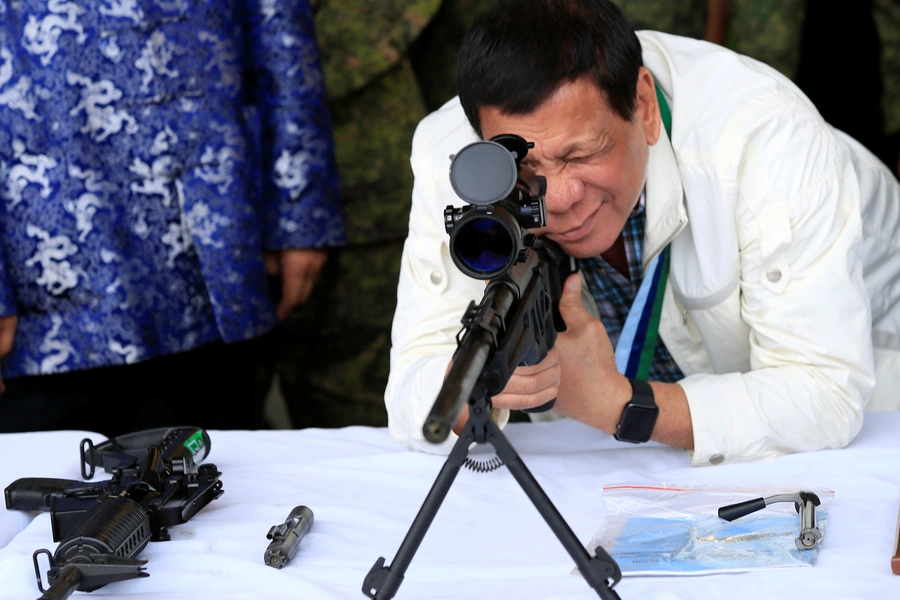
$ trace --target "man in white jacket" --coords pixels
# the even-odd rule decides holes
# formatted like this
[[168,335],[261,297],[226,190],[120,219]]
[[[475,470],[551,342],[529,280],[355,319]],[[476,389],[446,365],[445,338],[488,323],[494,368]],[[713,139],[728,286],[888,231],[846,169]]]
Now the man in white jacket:
[[[547,179],[547,227],[533,231],[554,241],[578,261],[582,273],[569,278],[559,307],[567,326],[543,363],[517,369],[502,393],[492,398],[495,409],[530,409],[556,398],[554,413],[584,422],[627,442],[653,440],[692,451],[694,465],[762,459],[786,453],[846,446],[860,430],[864,409],[900,409],[900,187],[888,169],[858,143],[828,125],[793,83],[764,65],[709,43],[652,32],[635,33],[617,8],[606,0],[505,0],[477,19],[460,52],[459,96],[421,122],[413,142],[412,165],[416,178],[392,336],[391,373],[385,397],[392,435],[412,449],[447,453],[455,437],[437,445],[426,443],[421,430],[446,373],[467,304],[482,297],[485,283],[462,274],[451,262],[442,208],[462,204],[449,182],[449,156],[474,141],[512,132],[534,143],[522,163]],[[638,377],[627,354],[635,336],[628,317],[645,309],[640,299],[657,295],[661,309],[657,339],[647,336],[651,359]],[[600,321],[589,314],[579,300],[584,286],[600,307]],[[660,282],[646,294],[638,291],[651,278]]]

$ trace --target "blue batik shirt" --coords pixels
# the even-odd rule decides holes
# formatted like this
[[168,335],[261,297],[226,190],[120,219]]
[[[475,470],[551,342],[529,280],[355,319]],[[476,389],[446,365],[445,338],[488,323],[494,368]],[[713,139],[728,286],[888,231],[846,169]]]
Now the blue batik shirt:
[[[621,274],[600,255],[577,261],[583,277],[597,305],[601,320],[607,332],[614,349],[620,337],[629,311],[633,304],[644,275],[643,270],[643,245],[646,217],[643,200],[628,219],[622,232],[628,265],[630,279]],[[648,378],[650,381],[675,382],[683,378],[683,374],[677,365],[660,337],[655,351]]]
[[262,250],[340,245],[344,240],[333,145],[309,2],[274,0],[84,0],[0,0],[0,316],[19,315],[13,350],[0,364],[3,378],[127,363],[186,350],[213,340],[238,341],[262,334],[277,323],[263,267]]

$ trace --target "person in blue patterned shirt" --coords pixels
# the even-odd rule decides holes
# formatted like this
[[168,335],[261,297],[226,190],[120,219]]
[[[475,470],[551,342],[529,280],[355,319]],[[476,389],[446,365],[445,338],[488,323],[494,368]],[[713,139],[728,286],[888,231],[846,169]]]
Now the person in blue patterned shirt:
[[[252,340],[270,329],[308,296],[329,248],[345,241],[334,152],[310,4],[305,0],[96,0],[87,4],[57,0],[0,0],[0,357],[0,431],[81,428],[115,435],[129,427],[189,423],[211,428],[248,426],[253,383]],[[283,276],[279,305],[273,305],[266,274]]]

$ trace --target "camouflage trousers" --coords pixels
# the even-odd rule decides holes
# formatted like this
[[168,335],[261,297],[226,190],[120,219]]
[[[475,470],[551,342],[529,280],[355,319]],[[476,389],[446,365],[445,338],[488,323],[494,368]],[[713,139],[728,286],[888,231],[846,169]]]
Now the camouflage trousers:
[[397,285],[403,241],[344,247],[332,251],[310,300],[270,335],[267,343],[294,428],[317,427],[340,427],[353,425],[386,426],[387,418],[383,397],[389,371],[390,331],[396,303]]

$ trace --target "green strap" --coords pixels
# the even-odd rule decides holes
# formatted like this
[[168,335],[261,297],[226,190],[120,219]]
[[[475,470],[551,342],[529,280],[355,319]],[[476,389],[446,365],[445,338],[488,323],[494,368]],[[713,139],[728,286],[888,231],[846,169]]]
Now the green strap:
[[[642,350],[636,376],[638,380],[647,381],[659,338],[658,332],[665,289],[667,282],[669,267],[669,255],[668,247],[663,250],[659,287],[656,295],[645,342]],[[670,108],[658,84],[654,84],[660,111],[660,115],[668,136],[671,140],[672,117]]]
[[648,326],[646,340],[641,352],[636,377],[640,381],[647,381],[659,338],[658,333],[666,284],[669,270],[669,248],[665,247],[661,257],[662,263],[659,268],[661,268],[659,284]]
[[661,118],[668,136],[671,141],[671,132],[672,120],[670,108],[658,84],[655,82],[655,89],[660,111]]

